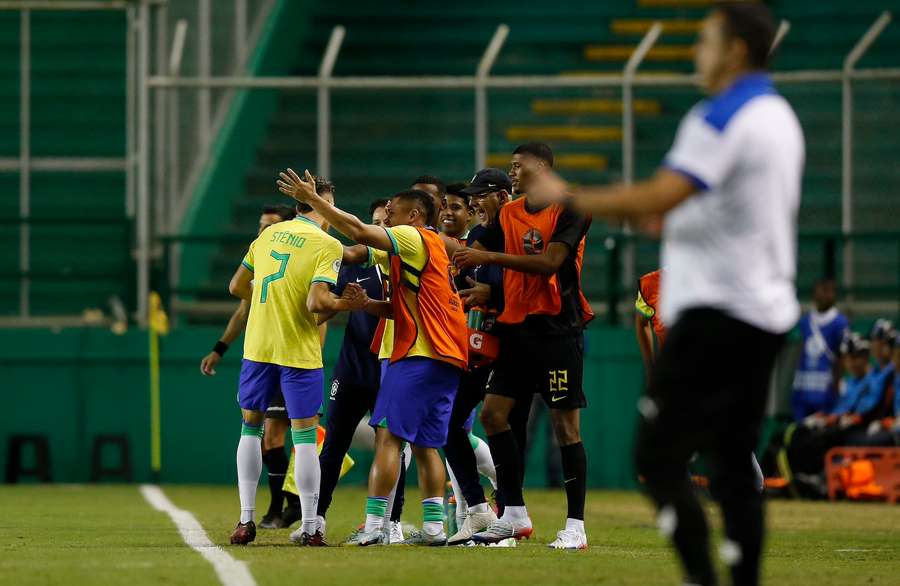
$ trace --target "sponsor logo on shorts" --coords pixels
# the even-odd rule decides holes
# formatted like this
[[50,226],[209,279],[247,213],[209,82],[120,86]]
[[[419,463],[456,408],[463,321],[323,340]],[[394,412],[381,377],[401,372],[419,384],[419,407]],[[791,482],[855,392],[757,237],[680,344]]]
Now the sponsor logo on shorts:
[[338,392],[339,388],[339,381],[337,380],[333,380],[331,387],[330,394],[330,400],[335,400],[335,398]]

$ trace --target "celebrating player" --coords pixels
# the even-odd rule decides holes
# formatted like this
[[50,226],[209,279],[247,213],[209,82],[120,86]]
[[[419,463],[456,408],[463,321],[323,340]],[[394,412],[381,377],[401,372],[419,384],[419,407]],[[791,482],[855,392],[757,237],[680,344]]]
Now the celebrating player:
[[281,175],[279,186],[282,192],[310,205],[337,229],[355,241],[371,246],[378,260],[390,275],[392,294],[390,302],[369,302],[369,309],[394,320],[393,349],[390,364],[383,378],[371,420],[376,427],[376,454],[370,479],[366,526],[359,538],[359,545],[386,544],[385,517],[389,494],[398,476],[403,442],[410,442],[418,464],[423,501],[424,527],[419,539],[407,543],[442,545],[446,543],[443,521],[444,466],[436,450],[445,444],[451,407],[467,357],[465,321],[461,302],[449,274],[449,259],[444,240],[425,224],[435,213],[432,197],[419,190],[404,191],[394,196],[387,207],[389,227],[382,228],[365,224],[357,218],[338,209],[315,192],[315,184],[307,170],[304,181],[290,169]]
[[593,315],[582,293],[580,284],[585,236],[590,225],[589,219],[561,205],[540,205],[532,198],[527,179],[550,169],[543,160],[530,156],[523,160],[518,182],[526,195],[501,207],[498,219],[480,236],[474,246],[456,251],[453,262],[461,268],[477,265],[497,265],[503,267],[503,311],[496,321],[501,344],[481,415],[497,470],[498,484],[506,506],[502,517],[472,537],[476,542],[494,543],[510,538],[529,537],[532,532],[532,524],[526,509],[522,487],[524,477],[519,443],[509,423],[510,415],[517,403],[531,402],[534,393],[540,393],[551,412],[551,420],[560,446],[568,505],[566,524],[549,547],[561,549],[583,549],[587,547],[584,519],[586,484],[586,457],[580,434],[580,409],[587,405],[582,386],[583,368],[583,329]]
[[[281,390],[291,422],[295,459],[294,477],[300,496],[302,520],[298,545],[325,546],[323,535],[317,529],[316,508],[320,479],[320,471],[316,446],[316,430],[323,388],[322,355],[315,313],[358,309],[362,307],[359,295],[354,300],[335,297],[329,289],[335,284],[343,253],[341,243],[324,232],[324,219],[310,207],[300,203],[296,219],[267,227],[251,245],[228,288],[232,294],[250,303],[238,397],[243,416],[241,436],[237,451],[238,482],[241,510],[240,520],[231,537],[231,544],[247,544],[255,539],[255,498],[262,462],[260,444],[263,433],[263,416],[272,398]],[[323,198],[333,202],[331,192],[325,192]]]
[[[279,392],[270,402],[266,413],[262,446],[263,452],[262,457],[268,472],[268,481],[271,497],[268,511],[259,524],[260,528],[275,529],[289,526],[300,519],[300,504],[297,496],[282,490],[288,466],[288,458],[284,451],[285,437],[289,424],[282,394]],[[245,329],[250,307],[249,301],[242,300],[230,319],[223,334],[210,353],[202,359],[200,369],[205,376],[214,376],[216,372],[215,368],[230,346]],[[259,234],[270,225],[292,219],[296,216],[296,209],[286,206],[265,206],[259,219]],[[324,181],[319,180],[322,191],[328,190]],[[282,510],[285,499],[288,506]]]

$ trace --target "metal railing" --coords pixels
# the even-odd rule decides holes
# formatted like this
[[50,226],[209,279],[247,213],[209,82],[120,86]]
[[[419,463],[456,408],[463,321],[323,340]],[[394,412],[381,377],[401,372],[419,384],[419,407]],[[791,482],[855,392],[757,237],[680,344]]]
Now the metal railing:
[[[476,71],[470,76],[332,76],[346,32],[342,26],[335,27],[326,46],[317,76],[250,77],[246,76],[205,76],[187,77],[175,75],[153,76],[146,82],[150,91],[209,90],[214,88],[247,89],[317,90],[317,170],[328,177],[331,170],[331,90],[409,89],[441,91],[472,90],[474,94],[474,160],[477,168],[483,166],[487,155],[489,119],[487,97],[490,90],[536,88],[620,88],[623,97],[621,150],[623,181],[630,182],[634,179],[635,125],[633,88],[695,86],[698,80],[694,75],[684,74],[645,75],[638,72],[644,58],[660,37],[663,23],[657,22],[650,28],[636,48],[620,74],[575,76],[539,75],[491,75],[490,71],[511,31],[505,24],[499,25],[482,55]],[[778,84],[804,84],[841,83],[843,87],[842,166],[843,186],[842,190],[843,232],[848,239],[854,229],[851,210],[853,204],[852,117],[852,88],[854,82],[862,80],[900,80],[900,68],[856,69],[855,65],[891,21],[890,13],[884,12],[870,27],[846,58],[842,69],[774,72],[772,77]],[[853,291],[852,249],[851,245],[844,248],[846,270],[842,272],[843,284],[848,291]],[[623,261],[622,282],[630,284],[634,279],[635,261],[633,253],[627,251]],[[790,24],[782,21],[773,48],[789,34]],[[177,143],[177,137],[169,135],[167,144]],[[178,227],[170,225],[174,232]],[[176,266],[173,275],[179,272]]]
[[[252,20],[247,13],[247,0],[233,0],[235,66],[229,74],[216,74],[212,56],[211,0],[171,3],[161,0],[90,2],[46,2],[36,1],[0,2],[0,9],[22,10],[24,28],[29,10],[50,9],[125,10],[128,16],[128,97],[127,152],[124,159],[51,160],[30,158],[27,108],[28,36],[23,34],[22,148],[18,159],[0,159],[0,170],[22,170],[20,198],[22,275],[28,274],[29,171],[42,169],[111,170],[126,168],[127,210],[135,215],[137,315],[142,320],[146,314],[151,266],[161,236],[177,233],[199,173],[208,158],[213,136],[218,132],[235,89],[317,90],[317,144],[318,172],[327,175],[331,167],[332,136],[331,91],[336,90],[412,89],[433,91],[472,90],[475,99],[473,160],[479,168],[486,161],[490,122],[487,99],[492,89],[607,88],[620,89],[623,98],[621,148],[623,181],[634,180],[635,125],[634,88],[696,86],[697,77],[687,74],[646,75],[639,72],[643,59],[660,37],[660,22],[649,29],[620,74],[573,76],[543,75],[491,75],[491,69],[512,30],[499,24],[471,76],[332,76],[346,33],[342,26],[333,30],[316,76],[251,77],[244,74],[250,48],[274,0],[267,0]],[[863,80],[900,80],[900,68],[858,69],[854,67],[892,20],[887,11],[877,19],[844,60],[843,69],[776,72],[772,76],[778,84],[842,83],[842,230],[848,240],[853,232],[853,83]],[[845,256],[842,277],[847,290],[855,289],[851,245],[843,249]],[[633,254],[624,257],[623,283],[630,283],[635,271]],[[183,130],[181,112],[189,107],[190,118],[197,118],[197,133]],[[186,47],[194,47],[195,75],[184,75]],[[28,278],[21,278],[22,315],[28,315]],[[175,14],[176,8],[197,7],[192,20]],[[788,33],[789,23],[782,23],[776,43]],[[177,253],[171,274],[177,282]],[[213,101],[214,90],[228,90]]]
[[[125,172],[125,215],[136,222],[136,240],[133,246],[137,263],[136,316],[141,322],[146,314],[146,302],[154,240],[153,227],[162,230],[174,225],[172,210],[179,199],[173,194],[189,192],[208,154],[211,136],[221,125],[234,92],[226,92],[213,102],[207,92],[200,92],[201,115],[197,117],[202,130],[196,148],[189,149],[191,156],[179,158],[177,147],[167,152],[165,138],[174,134],[178,118],[166,119],[167,96],[159,92],[152,107],[148,84],[152,67],[159,74],[179,75],[187,28],[192,20],[198,31],[201,50],[197,52],[197,74],[211,75],[211,25],[213,18],[210,0],[194,0],[171,3],[167,0],[29,0],[7,1],[0,1],[0,11],[18,11],[20,15],[19,64],[19,157],[0,159],[0,173],[19,173],[19,215],[13,223],[19,225],[19,319],[23,324],[32,318],[31,297],[32,264],[31,225],[42,220],[32,216],[32,172],[71,172],[76,173]],[[31,79],[32,75],[32,16],[33,11],[124,11],[126,35],[126,124],[124,129],[126,150],[122,157],[32,157]],[[250,49],[254,44],[275,0],[259,1],[252,17],[248,12],[248,0],[230,0],[233,6],[234,54],[227,71],[233,75],[245,72]],[[150,120],[151,110],[156,123],[152,154],[148,132],[140,126]],[[169,24],[174,24],[173,46],[179,58],[167,63],[170,47],[168,39]],[[187,180],[179,180],[179,171],[183,159],[189,171]],[[157,194],[170,197],[150,199],[151,172]],[[169,99],[172,110],[177,112],[178,102]],[[193,15],[184,12],[195,6]],[[169,23],[175,15],[178,22]]]

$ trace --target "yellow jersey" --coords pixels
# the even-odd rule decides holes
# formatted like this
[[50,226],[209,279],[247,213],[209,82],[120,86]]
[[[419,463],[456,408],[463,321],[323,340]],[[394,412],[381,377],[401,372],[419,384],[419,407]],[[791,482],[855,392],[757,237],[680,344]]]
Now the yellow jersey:
[[266,228],[250,246],[242,264],[254,274],[254,286],[244,345],[244,359],[296,368],[314,369],[323,367],[319,334],[315,315],[307,310],[307,297],[313,283],[322,282],[335,286],[344,248],[339,241],[325,232],[314,221],[298,215],[295,219],[275,224]]
[[[428,261],[428,254],[421,236],[413,226],[401,225],[385,229],[392,243],[392,248],[390,252],[369,248],[369,267],[377,264],[385,275],[390,275],[390,255],[399,255],[402,264],[411,267],[414,271],[404,271],[401,277],[418,287],[420,275]],[[418,333],[416,340],[407,356],[411,357],[416,356],[434,358],[433,352],[422,325],[418,307],[417,295],[404,287],[405,302],[416,322]],[[379,353],[378,360],[390,358],[393,351],[394,335],[393,320],[386,320],[385,328]],[[391,294],[399,294],[396,290]]]

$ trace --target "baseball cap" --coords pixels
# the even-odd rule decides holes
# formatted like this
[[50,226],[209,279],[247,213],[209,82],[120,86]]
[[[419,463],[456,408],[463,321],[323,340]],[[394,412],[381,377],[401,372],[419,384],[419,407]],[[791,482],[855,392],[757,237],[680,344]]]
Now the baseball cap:
[[870,348],[870,344],[869,341],[857,333],[854,332],[846,336],[841,345],[841,354],[858,355],[868,353]]
[[488,168],[478,171],[472,180],[470,186],[460,192],[467,195],[480,195],[486,193],[504,190],[508,192],[512,192],[512,183],[506,172],[496,168]]
[[874,324],[870,332],[870,338],[876,340],[885,340],[891,337],[894,331],[894,324],[889,320],[881,318],[877,320]]

